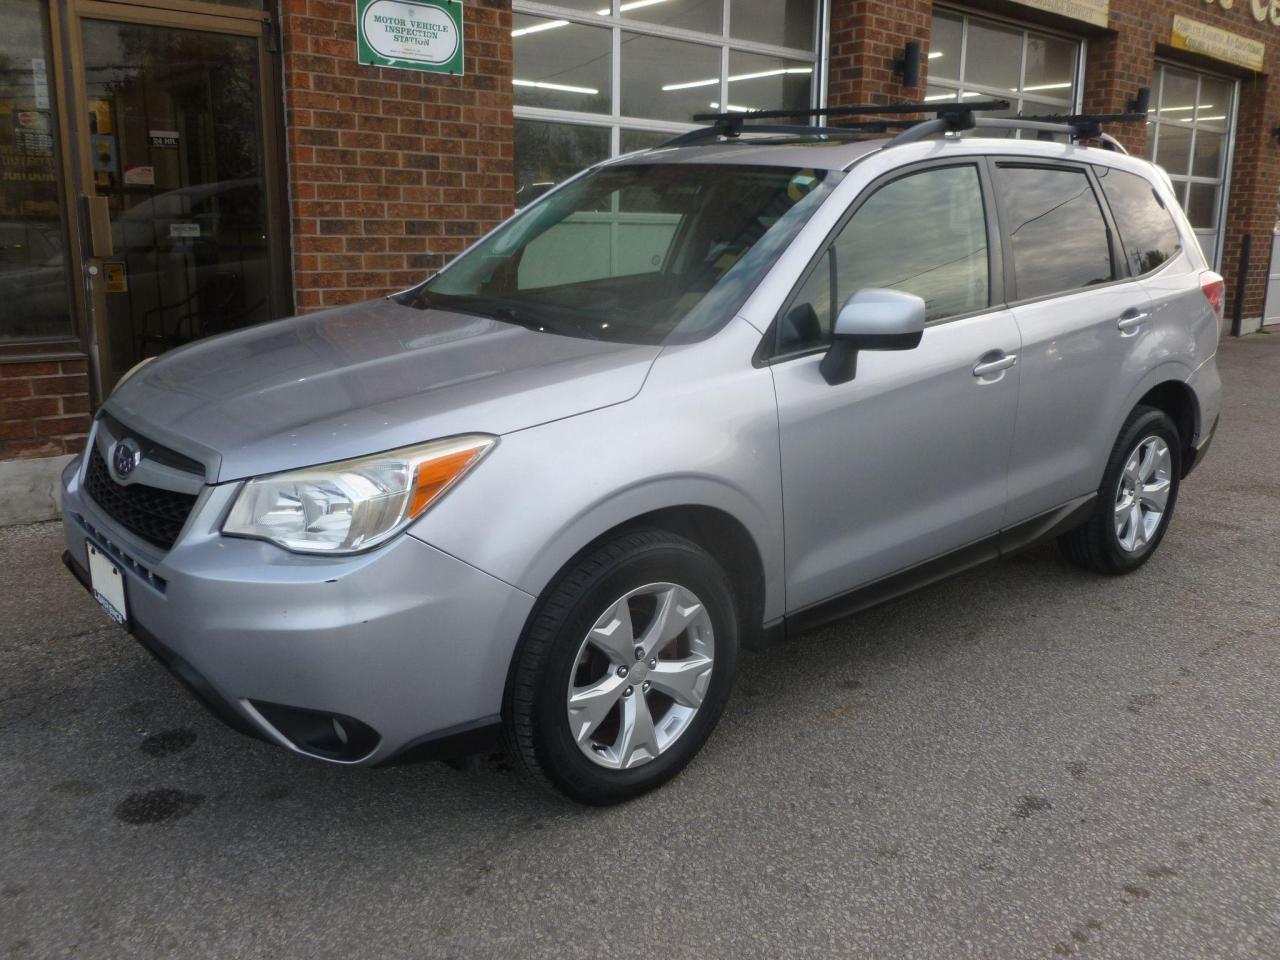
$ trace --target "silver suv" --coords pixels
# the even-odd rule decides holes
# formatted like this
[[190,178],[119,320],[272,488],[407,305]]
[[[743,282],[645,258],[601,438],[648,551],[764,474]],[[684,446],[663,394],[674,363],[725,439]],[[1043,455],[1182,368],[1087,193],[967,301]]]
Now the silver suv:
[[1214,361],[1224,294],[1160,170],[1115,150],[1031,140],[906,136],[873,139],[783,133],[698,137],[599,164],[536,200],[426,282],[397,296],[247,329],[178,349],[126,377],[97,416],[86,454],[65,471],[66,562],[104,606],[216,712],[241,730],[310,757],[362,766],[478,748],[498,733],[531,774],[577,801],[610,804],[671,779],[705,743],[727,702],[740,647],[810,628],[1045,537],[1057,537],[1070,560],[1103,574],[1128,574],[1151,557],[1167,530],[1181,481],[1203,455],[1218,421],[1220,385]]

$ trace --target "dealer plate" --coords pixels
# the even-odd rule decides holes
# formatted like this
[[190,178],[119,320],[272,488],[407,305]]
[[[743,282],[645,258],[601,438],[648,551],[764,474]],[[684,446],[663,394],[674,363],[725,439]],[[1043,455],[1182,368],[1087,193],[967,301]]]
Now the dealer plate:
[[93,595],[110,618],[123,627],[127,624],[127,606],[125,594],[124,576],[118,566],[104,553],[91,543],[87,543],[90,579]]

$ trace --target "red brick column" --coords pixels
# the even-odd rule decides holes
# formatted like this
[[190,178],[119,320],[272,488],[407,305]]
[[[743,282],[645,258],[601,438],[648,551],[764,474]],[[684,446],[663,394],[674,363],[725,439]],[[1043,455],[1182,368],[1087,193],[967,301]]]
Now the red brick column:
[[[932,3],[927,0],[903,0],[891,3],[886,0],[832,0],[828,100],[830,106],[918,101],[923,98],[928,46],[932,22]],[[921,83],[919,87],[904,87],[894,72],[894,61],[903,56],[905,44],[912,40],[922,41],[924,49]]]
[[86,359],[66,360],[0,362],[0,460],[22,458],[49,457],[80,452],[89,429],[89,382]]
[[[1125,113],[1141,88],[1151,86],[1155,69],[1154,56],[1158,25],[1165,30],[1164,39],[1168,34],[1168,16],[1154,17],[1144,3],[1113,3],[1110,16],[1110,26],[1118,33],[1089,37],[1086,61],[1083,103],[1085,113],[1104,114]],[[1141,157],[1146,153],[1148,130],[1144,123],[1119,123],[1106,126],[1106,131],[1120,141],[1130,153]]]
[[1277,203],[1280,199],[1280,148],[1271,132],[1280,122],[1280,79],[1274,74],[1242,82],[1221,271],[1227,281],[1227,316],[1229,321],[1234,307],[1244,235],[1252,235],[1252,249],[1242,315],[1245,321],[1261,318],[1263,312],[1272,242],[1272,232],[1277,216]]
[[416,282],[438,268],[512,211],[514,188],[513,166],[511,0],[469,0],[465,5],[465,76],[457,77],[356,64],[355,0],[283,0],[284,88],[295,293],[298,312],[371,298]]

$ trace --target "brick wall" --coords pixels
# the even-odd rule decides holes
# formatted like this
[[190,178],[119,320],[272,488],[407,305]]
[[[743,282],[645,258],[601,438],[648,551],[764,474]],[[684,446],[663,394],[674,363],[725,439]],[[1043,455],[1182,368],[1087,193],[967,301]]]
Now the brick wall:
[[831,0],[829,104],[835,106],[862,104],[884,104],[922,99],[924,95],[924,75],[927,70],[927,57],[922,59],[922,85],[910,88],[902,86],[901,77],[894,74],[894,61],[903,56],[905,44],[913,40],[921,41],[926,55],[932,22],[932,4],[927,0],[903,0],[891,3],[886,0]]
[[89,382],[86,359],[25,362],[0,362],[0,460],[35,457],[48,457],[80,452],[89,428]]
[[283,72],[296,308],[299,312],[366,299],[408,286],[429,274],[511,212],[513,203],[511,17],[510,0],[468,0],[465,4],[465,75],[461,77],[356,65],[354,0],[283,0]]

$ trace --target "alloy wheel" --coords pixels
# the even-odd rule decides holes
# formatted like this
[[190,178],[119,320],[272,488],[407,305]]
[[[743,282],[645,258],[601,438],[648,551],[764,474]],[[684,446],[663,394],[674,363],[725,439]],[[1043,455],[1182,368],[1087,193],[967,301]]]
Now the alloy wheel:
[[657,758],[689,728],[706,695],[714,664],[714,633],[709,613],[695,594],[679,584],[660,582],[638,587],[613,602],[598,618],[579,647],[568,685],[566,707],[571,734],[581,751],[596,764],[611,769],[630,769]]
[[1168,444],[1160,436],[1149,436],[1140,440],[1126,459],[1117,487],[1114,509],[1115,532],[1120,546],[1126,552],[1135,553],[1143,549],[1155,535],[1165,514],[1172,483],[1172,460]]

